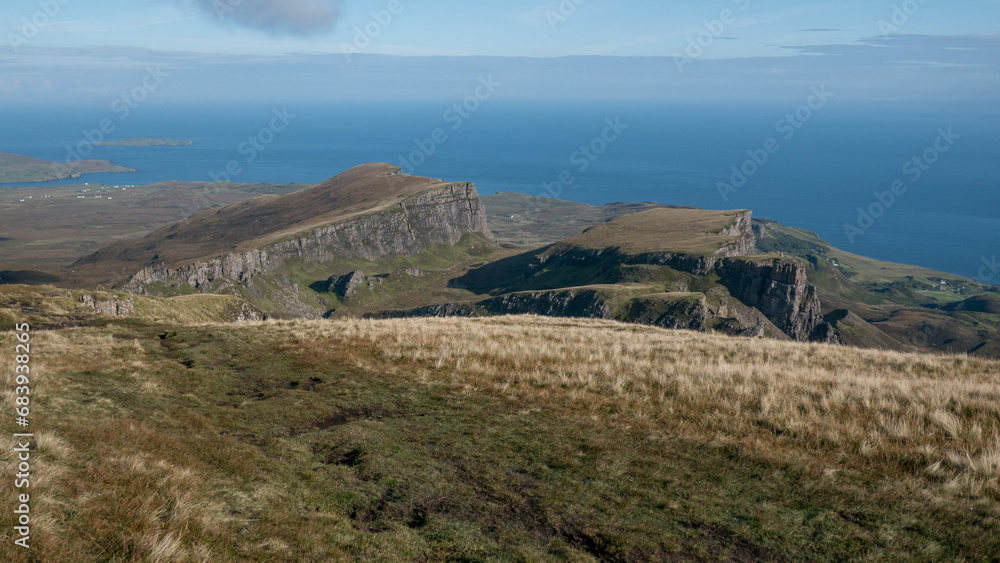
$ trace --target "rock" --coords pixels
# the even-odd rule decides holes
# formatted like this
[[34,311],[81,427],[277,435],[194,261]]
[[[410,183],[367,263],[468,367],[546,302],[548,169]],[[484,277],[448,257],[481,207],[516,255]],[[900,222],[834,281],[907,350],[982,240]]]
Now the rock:
[[506,315],[529,314],[558,317],[575,317],[612,319],[613,306],[594,289],[565,289],[561,290],[514,293],[485,300],[478,305],[489,313]]
[[360,258],[372,261],[385,256],[414,256],[433,244],[455,245],[465,233],[477,233],[492,241],[497,240],[486,224],[486,211],[473,183],[457,183],[426,190],[398,204],[363,215],[314,229],[295,238],[243,253],[227,254],[218,258],[173,268],[158,265],[145,268],[132,276],[123,286],[125,290],[140,294],[148,294],[148,285],[159,282],[176,287],[186,284],[203,292],[211,292],[216,281],[227,280],[247,287],[255,276],[272,271],[289,259],[296,258],[311,263],[327,263],[342,259]]
[[809,341],[834,344],[841,344],[842,342],[836,331],[835,327],[829,323],[823,322],[816,326],[809,338]]
[[367,281],[370,289],[372,288],[371,281],[367,279],[361,271],[356,271],[337,277],[331,277],[328,284],[328,291],[336,294],[342,298],[347,298],[353,296],[356,292],[358,286]]
[[706,297],[702,294],[683,294],[697,297],[693,299],[678,298],[671,294],[659,294],[640,297],[633,300],[624,318],[620,320],[670,329],[684,329],[702,331],[707,331],[707,321],[711,314],[708,307]]
[[371,319],[387,319],[410,318],[433,317],[471,317],[477,315],[477,310],[474,306],[466,304],[459,304],[448,303],[444,304],[426,306],[408,310],[392,310],[366,314],[362,318]]
[[130,317],[134,312],[134,304],[131,298],[123,299],[119,299],[115,297],[105,301],[95,299],[92,295],[86,294],[81,297],[81,302],[85,305],[92,308],[98,312],[107,315],[122,318]]
[[805,268],[797,263],[775,259],[760,262],[730,258],[726,258],[715,267],[723,283],[731,293],[745,304],[757,309],[780,329],[793,339],[803,341],[811,339],[817,329],[823,322],[820,303],[815,287],[809,284]]

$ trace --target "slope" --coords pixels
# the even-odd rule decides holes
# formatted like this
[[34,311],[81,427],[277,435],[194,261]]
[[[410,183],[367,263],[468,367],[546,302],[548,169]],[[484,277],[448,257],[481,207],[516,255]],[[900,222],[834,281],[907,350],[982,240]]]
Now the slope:
[[222,254],[260,248],[294,234],[320,226],[345,220],[363,213],[370,213],[401,202],[420,192],[449,185],[445,181],[399,174],[399,168],[388,164],[366,164],[354,168],[321,183],[284,196],[265,195],[216,210],[205,210],[181,222],[160,229],[141,239],[114,244],[79,260],[73,266],[77,268],[97,264],[128,263],[135,271],[153,264],[176,265],[201,259],[213,258]]
[[[32,549],[6,553],[12,563],[33,560],[391,561],[934,560],[990,560],[1000,549],[1000,473],[995,437],[999,431],[997,363],[973,358],[917,355],[670,331],[603,321],[507,317],[490,319],[343,320],[191,325],[112,319],[102,326],[32,333],[32,413],[38,449],[32,452]],[[0,540],[10,546],[16,498],[1,495]],[[13,446],[0,449],[0,464],[11,467]],[[1,332],[0,347],[13,350],[14,334]],[[0,396],[0,408],[11,413],[14,394]]]

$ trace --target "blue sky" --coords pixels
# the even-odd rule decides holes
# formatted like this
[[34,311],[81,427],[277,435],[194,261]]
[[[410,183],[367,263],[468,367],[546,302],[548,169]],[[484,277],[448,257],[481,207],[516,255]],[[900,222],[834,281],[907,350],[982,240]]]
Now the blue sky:
[[[831,1],[809,0],[698,0],[678,3],[659,0],[580,0],[476,2],[465,0],[399,0],[400,10],[365,52],[404,55],[477,55],[550,57],[572,55],[667,56],[686,47],[686,38],[703,30],[705,22],[719,19],[724,9],[733,10],[736,22],[726,26],[723,36],[704,56],[710,58],[776,55],[781,47],[835,43],[849,43],[880,34],[879,21],[891,21],[894,6],[908,8],[903,0]],[[363,29],[372,19],[372,13],[387,9],[390,0],[272,0],[275,4],[290,6],[298,3],[317,10],[329,5],[340,16],[327,27],[321,22],[306,34],[278,33],[235,23],[239,13],[257,8],[253,0],[50,0],[64,5],[30,45],[63,47],[108,45],[237,54],[279,54],[291,52],[340,52],[342,43],[354,43],[357,29]],[[907,0],[918,7],[898,31],[918,35],[967,35],[1000,33],[1000,2],[991,0]],[[34,2],[5,2],[0,12],[0,29],[16,30],[22,18],[32,18],[41,8]],[[231,3],[232,11],[214,9]]]
[[[692,0],[684,3],[659,0],[507,0],[499,3],[456,0],[38,0],[31,2],[5,2],[0,12],[0,95],[14,101],[47,96],[104,98],[136,81],[136,73],[151,64],[186,72],[163,88],[170,95],[226,94],[213,75],[272,97],[286,96],[307,82],[339,96],[366,98],[384,90],[394,76],[442,84],[438,91],[415,89],[427,97],[447,97],[478,70],[458,59],[433,59],[439,56],[532,57],[547,59],[571,56],[656,57],[637,66],[596,58],[591,66],[549,60],[531,72],[492,58],[478,66],[481,72],[507,72],[525,95],[546,96],[580,93],[585,85],[594,95],[612,95],[608,83],[639,98],[653,98],[665,90],[689,98],[746,92],[773,98],[816,81],[840,81],[846,92],[873,98],[908,97],[998,99],[1000,81],[1000,0]],[[420,57],[407,63],[389,63],[369,55]],[[283,75],[286,85],[253,78],[252,73]],[[347,75],[358,83],[353,94],[338,79]],[[317,66],[329,69],[331,79],[313,76]],[[610,79],[595,83],[593,74]],[[34,30],[29,21],[45,23]]]

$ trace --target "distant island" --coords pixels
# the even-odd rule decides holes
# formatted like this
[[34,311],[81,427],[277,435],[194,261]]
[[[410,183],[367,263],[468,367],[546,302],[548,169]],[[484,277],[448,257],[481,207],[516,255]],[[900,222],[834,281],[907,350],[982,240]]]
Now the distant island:
[[194,143],[190,140],[155,139],[142,137],[144,138],[136,138],[96,143],[97,145],[106,146],[129,146],[150,147],[154,146],[163,147],[186,146],[190,146]]
[[0,153],[0,184],[5,183],[39,182],[54,181],[70,178],[77,178],[86,173],[115,173],[136,172],[136,170],[114,164],[110,161],[104,160],[85,160],[63,163],[43,160],[23,155],[8,153]]

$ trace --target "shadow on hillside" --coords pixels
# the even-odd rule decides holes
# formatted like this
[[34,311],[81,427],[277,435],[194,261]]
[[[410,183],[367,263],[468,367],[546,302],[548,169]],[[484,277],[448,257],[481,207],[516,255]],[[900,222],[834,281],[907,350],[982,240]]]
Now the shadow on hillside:
[[552,245],[534,249],[527,252],[492,262],[481,267],[472,269],[467,273],[448,282],[448,287],[466,290],[482,294],[496,294],[510,291],[516,284],[531,276],[530,264],[535,261],[536,256],[548,250]]
[[14,271],[6,270],[0,272],[0,285],[42,285],[55,284],[63,279],[59,276],[45,272],[29,270],[24,270]]

